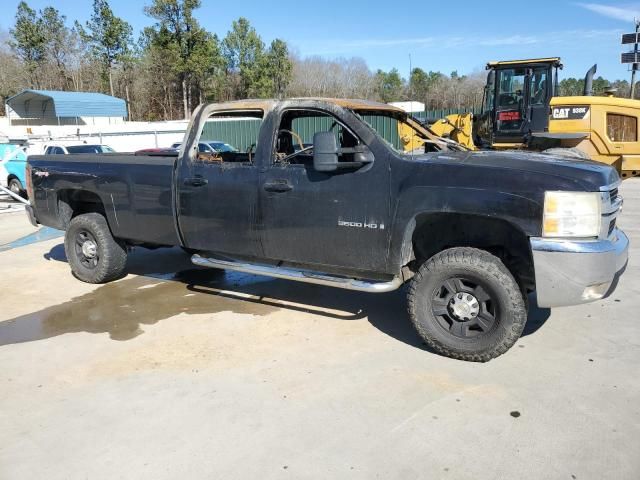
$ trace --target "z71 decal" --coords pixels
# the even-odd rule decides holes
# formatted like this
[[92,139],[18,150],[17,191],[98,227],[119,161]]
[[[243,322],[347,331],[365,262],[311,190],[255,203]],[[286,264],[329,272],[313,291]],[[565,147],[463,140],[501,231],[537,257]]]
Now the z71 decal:
[[586,106],[561,106],[557,107],[552,107],[552,119],[557,120],[575,120],[584,119],[589,112],[590,107]]

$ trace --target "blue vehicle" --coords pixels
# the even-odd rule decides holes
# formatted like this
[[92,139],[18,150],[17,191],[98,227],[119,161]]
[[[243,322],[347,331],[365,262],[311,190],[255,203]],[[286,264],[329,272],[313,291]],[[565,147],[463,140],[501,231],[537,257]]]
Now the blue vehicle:
[[25,173],[27,156],[20,146],[13,144],[0,144],[0,161],[6,171],[1,173],[7,177],[0,179],[0,185],[5,185],[14,193],[24,196],[26,193],[26,177]]

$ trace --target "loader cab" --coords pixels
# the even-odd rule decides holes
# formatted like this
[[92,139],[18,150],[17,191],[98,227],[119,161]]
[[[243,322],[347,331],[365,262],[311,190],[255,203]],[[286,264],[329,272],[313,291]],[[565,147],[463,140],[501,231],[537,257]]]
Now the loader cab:
[[479,147],[508,148],[517,148],[526,144],[531,133],[544,131],[548,128],[549,116],[549,104],[557,89],[558,69],[563,68],[559,58],[547,58],[530,60],[495,62],[491,62],[487,65],[488,75],[484,93],[482,113],[477,117],[474,131],[477,132],[475,142]]

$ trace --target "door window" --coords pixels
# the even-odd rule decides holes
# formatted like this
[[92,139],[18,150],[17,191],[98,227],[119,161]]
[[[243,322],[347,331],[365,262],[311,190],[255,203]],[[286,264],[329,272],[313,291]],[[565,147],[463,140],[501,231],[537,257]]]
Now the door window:
[[[219,112],[212,114],[206,122],[201,132],[199,144],[199,152],[197,156],[197,162],[219,162],[239,165],[253,164],[264,114],[263,110],[234,111],[228,112]],[[227,148],[215,148],[214,145],[225,145]]]
[[516,69],[507,69],[498,71],[498,86],[497,109],[497,131],[519,131],[523,123],[523,111],[526,71],[523,67]]
[[540,105],[544,105],[547,103],[548,95],[548,71],[545,69],[535,69],[531,77],[530,86],[530,102],[531,106]]
[[499,92],[498,105],[503,108],[518,107],[523,98],[523,95],[525,83],[525,69],[507,69],[499,72],[499,76],[500,80],[499,85]]
[[607,114],[607,134],[610,140],[614,142],[636,142],[638,139],[637,117],[615,114]]
[[496,79],[495,71],[490,71],[487,78],[487,83],[485,89],[485,98],[483,112],[489,112],[493,111],[494,107],[495,91],[495,77]]
[[[315,110],[288,110],[283,113],[276,137],[274,157],[274,163],[293,165],[298,164],[311,166],[313,162],[313,139],[315,134],[321,132],[333,132],[336,137],[337,143],[340,148],[352,148],[362,144],[357,136],[335,117],[329,114]],[[339,162],[352,162],[354,153],[346,153],[339,156]]]

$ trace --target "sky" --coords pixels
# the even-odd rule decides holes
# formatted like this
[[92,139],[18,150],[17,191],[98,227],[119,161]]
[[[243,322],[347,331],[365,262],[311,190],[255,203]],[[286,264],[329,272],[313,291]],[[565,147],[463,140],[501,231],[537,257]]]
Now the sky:
[[[487,61],[556,56],[560,56],[565,66],[560,78],[582,77],[594,63],[598,63],[598,74],[610,80],[630,78],[629,67],[620,64],[620,54],[627,49],[620,44],[621,34],[634,31],[634,18],[640,19],[640,3],[601,2],[597,3],[552,0],[483,2],[464,0],[446,2],[420,1],[396,3],[389,0],[327,0],[310,2],[302,0],[236,0],[229,2],[202,0],[202,6],[195,14],[203,26],[222,37],[227,33],[233,20],[241,16],[247,17],[267,44],[276,37],[286,40],[294,52],[301,56],[318,55],[326,58],[363,57],[373,70],[397,68],[406,78],[411,65],[427,70],[465,74],[482,71]],[[66,15],[71,25],[74,19],[85,21],[91,16],[92,0],[26,0],[32,8],[41,9],[51,4]],[[112,10],[131,24],[136,32],[154,21],[144,15],[143,8],[152,0],[111,0]],[[1,0],[0,29],[8,30],[12,25],[19,0]]]

